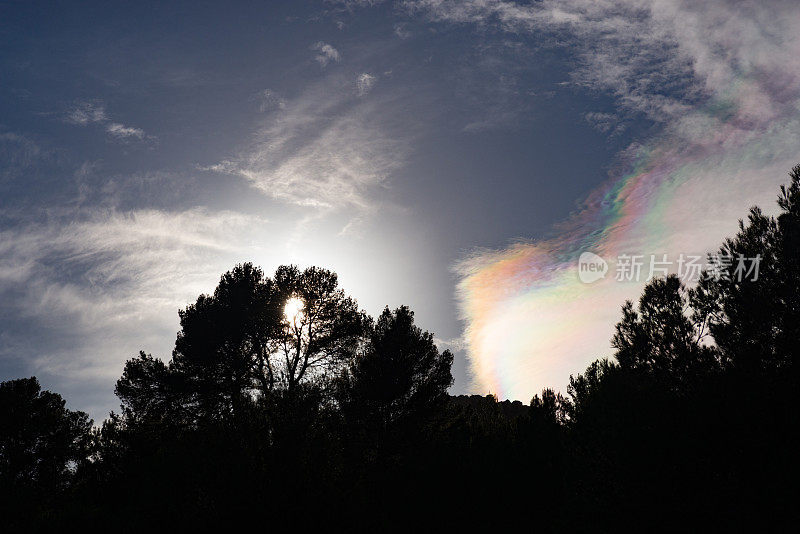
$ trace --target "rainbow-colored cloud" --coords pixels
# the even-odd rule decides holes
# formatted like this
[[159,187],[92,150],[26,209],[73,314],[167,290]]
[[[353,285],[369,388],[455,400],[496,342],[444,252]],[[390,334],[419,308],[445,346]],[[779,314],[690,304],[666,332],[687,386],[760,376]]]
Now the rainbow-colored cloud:
[[[645,281],[617,282],[612,269],[603,280],[585,285],[578,279],[577,264],[581,252],[592,251],[612,263],[621,254],[657,255],[702,254],[714,251],[750,206],[757,204],[769,210],[787,171],[800,159],[800,47],[794,31],[780,31],[800,22],[800,7],[781,2],[761,6],[716,2],[692,6],[676,1],[635,2],[639,9],[629,23],[635,29],[651,28],[653,37],[641,47],[649,55],[659,43],[669,43],[656,58],[639,56],[625,44],[632,38],[623,21],[609,19],[596,50],[586,53],[587,62],[576,76],[597,82],[594,87],[614,92],[623,111],[645,111],[663,126],[660,134],[643,144],[633,145],[621,157],[620,169],[546,239],[514,244],[502,250],[476,250],[455,267],[461,278],[457,293],[466,325],[465,340],[476,385],[501,396],[526,400],[546,385],[563,389],[570,374],[580,372],[590,360],[610,354],[609,342],[624,299],[637,297]],[[597,32],[603,13],[589,10],[587,2],[574,1],[560,4],[561,19],[556,20],[554,3],[536,7],[537,23],[530,23],[532,11],[518,12],[518,21],[506,10],[504,24],[509,31],[521,31],[549,24],[561,24],[584,40]],[[637,68],[657,60],[675,68],[674,77],[682,79],[682,87],[668,98],[661,94],[651,72]],[[624,17],[634,2],[611,2]],[[609,70],[619,73],[620,80],[605,80]],[[498,9],[502,2],[484,4]],[[620,63],[610,62],[616,52]],[[572,8],[574,17],[563,16]],[[637,77],[647,78],[637,85]]]

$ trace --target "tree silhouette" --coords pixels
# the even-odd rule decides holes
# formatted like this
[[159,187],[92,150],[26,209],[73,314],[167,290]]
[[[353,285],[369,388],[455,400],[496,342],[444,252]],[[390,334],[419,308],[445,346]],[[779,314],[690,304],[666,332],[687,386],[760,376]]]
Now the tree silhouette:
[[[627,529],[660,515],[673,529],[682,527],[681,515],[717,529],[740,529],[745,525],[758,525],[767,515],[773,521],[794,519],[787,491],[795,482],[789,466],[796,465],[792,444],[800,432],[793,411],[797,396],[798,285],[800,281],[798,265],[800,166],[790,172],[791,185],[782,188],[778,203],[782,211],[776,219],[754,207],[733,238],[726,240],[715,256],[728,259],[703,272],[698,285],[687,292],[675,276],[651,281],[645,288],[636,308],[630,301],[625,304],[612,343],[616,361],[598,360],[570,381],[569,429],[572,466],[570,476],[580,483],[573,518],[583,524],[592,517],[600,530]],[[748,262],[752,257],[761,259],[757,277]],[[681,510],[679,515],[663,516],[667,509]],[[725,514],[709,514],[712,509],[725,510]]]
[[[789,187],[782,186],[778,202],[781,212],[777,218],[767,216],[757,207],[752,208],[746,221],[740,221],[738,235],[726,241],[717,253],[733,260],[720,274],[705,272],[692,296],[697,307],[704,309],[710,318],[710,332],[726,363],[746,372],[761,371],[771,368],[797,366],[798,347],[797,340],[800,334],[800,247],[800,165],[791,169]],[[739,258],[746,259],[760,257],[758,275],[739,276],[736,270],[739,266]]]
[[275,291],[284,306],[291,298],[299,300],[300,310],[294,317],[284,317],[281,332],[273,346],[273,356],[279,367],[278,377],[282,387],[291,393],[305,380],[312,380],[334,375],[354,356],[368,321],[364,313],[359,310],[356,301],[345,295],[343,290],[339,288],[337,275],[329,270],[311,267],[301,271],[293,266],[280,266],[274,276]]
[[92,422],[84,412],[68,410],[62,397],[56,393],[42,390],[37,379],[33,377],[7,381],[0,383],[0,516],[8,521],[30,512],[30,508],[47,506],[68,487],[75,466],[84,459],[87,451],[89,432]]
[[435,411],[441,408],[453,379],[450,371],[453,357],[449,351],[439,352],[430,333],[424,332],[414,324],[414,314],[408,307],[402,306],[393,311],[385,309],[369,333],[365,349],[352,362],[341,380],[340,387],[342,409],[351,422],[373,433],[383,436],[392,429],[399,427],[407,431],[409,423],[424,424]]
[[677,276],[670,275],[664,278],[655,278],[645,288],[635,310],[631,301],[627,301],[622,308],[622,319],[616,326],[616,331],[612,339],[612,347],[616,349],[615,357],[621,368],[659,375],[662,380],[684,381],[694,376],[710,372],[717,367],[716,351],[703,343],[705,335],[705,317],[691,310],[689,303],[689,294]]
[[[142,411],[158,416],[198,421],[219,421],[240,416],[249,411],[256,398],[283,392],[275,398],[299,393],[300,385],[334,375],[352,356],[358,347],[368,320],[353,299],[345,296],[334,273],[314,267],[301,271],[292,266],[279,266],[273,279],[266,278],[260,269],[247,262],[224,274],[213,295],[201,295],[194,304],[179,312],[181,326],[169,365],[143,354],[128,362],[116,389],[123,402],[123,416],[148,418]],[[295,317],[285,317],[284,310],[289,299],[298,299],[302,308]]]
[[185,403],[194,408],[202,419],[223,419],[241,412],[256,391],[266,392],[274,386],[276,379],[270,356],[270,345],[278,335],[282,309],[272,281],[264,277],[263,271],[246,262],[223,275],[213,295],[201,295],[194,304],[179,312],[181,325],[169,369],[178,375]]
[[171,366],[167,366],[163,361],[140,351],[138,358],[131,359],[126,363],[122,375],[115,385],[115,393],[122,402],[122,413],[128,425],[170,425],[181,426],[191,423],[193,419],[185,408],[184,399],[185,381]]

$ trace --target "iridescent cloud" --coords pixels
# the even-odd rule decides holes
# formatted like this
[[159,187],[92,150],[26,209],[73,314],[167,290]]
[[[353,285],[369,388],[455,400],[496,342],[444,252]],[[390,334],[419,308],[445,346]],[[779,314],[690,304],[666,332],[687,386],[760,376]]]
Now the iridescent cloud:
[[578,281],[577,258],[585,250],[612,260],[621,254],[701,254],[713,251],[724,236],[735,232],[735,222],[754,203],[770,209],[779,183],[798,158],[800,143],[800,46],[790,27],[800,22],[800,7],[784,2],[759,5],[724,2],[693,4],[676,1],[606,2],[572,1],[521,6],[507,2],[425,3],[434,19],[497,23],[506,31],[521,32],[553,28],[570,33],[574,46],[586,46],[575,79],[595,89],[615,94],[622,113],[644,113],[661,126],[661,133],[646,142],[633,145],[620,156],[620,164],[605,185],[592,192],[577,211],[542,240],[514,244],[502,250],[476,250],[455,267],[461,278],[457,293],[466,327],[465,337],[476,382],[502,397],[527,399],[544,386],[565,387],[569,374],[581,371],[587,362],[610,353],[609,341],[623,301],[640,293],[643,283],[616,282],[613,270],[601,281],[588,285]]

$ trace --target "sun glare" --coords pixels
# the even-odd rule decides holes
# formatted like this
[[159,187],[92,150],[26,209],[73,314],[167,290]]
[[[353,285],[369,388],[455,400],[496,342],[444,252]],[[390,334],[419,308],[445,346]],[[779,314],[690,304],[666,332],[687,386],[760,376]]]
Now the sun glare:
[[296,297],[292,297],[287,300],[284,309],[284,316],[289,322],[293,322],[302,316],[302,312],[304,308],[302,300]]

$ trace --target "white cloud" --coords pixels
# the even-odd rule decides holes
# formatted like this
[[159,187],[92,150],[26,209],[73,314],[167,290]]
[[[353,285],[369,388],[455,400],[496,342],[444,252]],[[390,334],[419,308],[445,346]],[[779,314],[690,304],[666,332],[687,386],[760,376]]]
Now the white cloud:
[[[630,111],[645,113],[651,119],[665,121],[692,111],[697,100],[705,96],[722,96],[738,78],[761,68],[763,81],[780,81],[785,88],[788,76],[798,71],[797,40],[791,31],[799,14],[795,4],[779,0],[758,4],[713,0],[705,2],[685,2],[677,0],[545,0],[529,4],[519,4],[505,0],[408,0],[402,3],[411,12],[425,13],[431,20],[493,26],[511,33],[533,34],[568,45],[579,54],[580,64],[573,74],[576,83],[614,94],[622,107]],[[752,112],[765,117],[777,111],[764,91],[767,87],[750,87]]]
[[372,88],[377,81],[377,77],[372,75],[368,73],[362,73],[357,77],[356,84],[357,88],[357,92],[359,96],[363,96],[367,94]]
[[[284,107],[271,114],[255,134],[251,143],[236,156],[205,168],[207,170],[241,176],[264,194],[285,203],[314,208],[323,211],[350,209],[354,217],[373,211],[379,202],[375,195],[384,187],[389,176],[402,162],[406,152],[404,144],[386,133],[374,119],[381,103],[353,100],[351,81],[338,77],[327,78],[295,99],[286,101]],[[365,90],[372,80],[365,79]]]
[[79,125],[86,125],[90,123],[103,122],[107,120],[104,106],[101,104],[97,104],[89,102],[82,102],[77,104],[67,112],[65,119],[68,122]]
[[268,88],[258,94],[259,106],[259,111],[263,113],[264,112],[275,109],[284,109],[286,105],[285,100]]
[[106,131],[114,137],[120,139],[124,139],[132,137],[142,140],[146,134],[141,128],[129,127],[119,123],[111,123],[106,126]]
[[10,229],[0,231],[0,311],[16,320],[32,325],[41,335],[33,337],[31,331],[6,330],[0,342],[0,361],[14,359],[32,366],[31,371],[48,380],[77,384],[98,383],[104,392],[92,406],[84,399],[81,408],[90,410],[95,418],[102,418],[112,404],[111,385],[121,372],[123,362],[143,349],[164,357],[168,356],[177,328],[176,311],[196,299],[198,294],[212,290],[221,274],[240,261],[266,259],[275,245],[268,221],[260,217],[231,212],[211,212],[203,209],[169,212],[154,210],[119,211],[95,209],[89,212],[64,214],[42,223],[20,221]]
[[587,112],[584,116],[587,122],[593,126],[597,130],[603,133],[609,134],[611,136],[621,133],[625,128],[625,126],[615,114],[603,112]]
[[329,44],[319,41],[312,46],[312,50],[320,52],[315,56],[315,60],[323,67],[327,66],[331,61],[338,62],[340,61],[340,53],[334,47]]
[[66,121],[76,125],[85,126],[96,123],[103,124],[107,133],[116,140],[126,141],[132,138],[140,140],[147,138],[152,138],[152,136],[147,136],[143,129],[125,125],[118,122],[113,122],[106,113],[105,106],[100,103],[82,102],[77,104],[67,112],[65,119]]
[[411,32],[406,29],[406,24],[402,23],[396,23],[394,26],[394,34],[401,39],[406,39],[411,36]]

